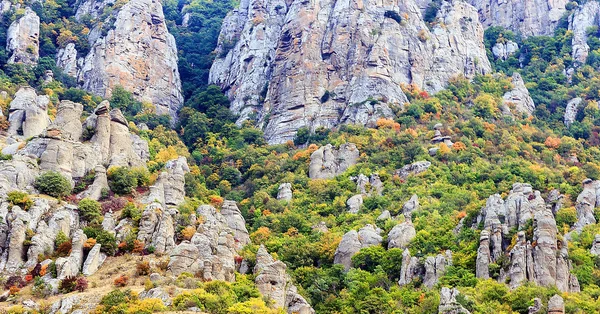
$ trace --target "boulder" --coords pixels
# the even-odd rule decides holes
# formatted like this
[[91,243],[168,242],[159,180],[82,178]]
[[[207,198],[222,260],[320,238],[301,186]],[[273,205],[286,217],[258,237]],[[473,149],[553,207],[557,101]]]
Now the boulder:
[[84,276],[89,276],[95,273],[100,267],[103,263],[106,258],[106,256],[104,253],[100,252],[101,244],[95,244],[89,252],[87,257],[83,265],[82,272]]
[[156,287],[149,290],[140,292],[138,296],[140,300],[147,299],[158,299],[162,301],[163,305],[168,306],[170,306],[172,302],[170,297],[169,294],[160,287]]
[[560,295],[556,294],[552,296],[548,302],[548,314],[564,314],[565,312],[565,307],[563,298]]
[[406,221],[395,226],[392,229],[388,234],[388,249],[394,248],[398,248],[403,249],[407,248],[411,240],[416,236],[416,232],[414,227],[411,221],[408,218]]
[[413,214],[411,213],[419,208],[419,202],[417,194],[413,194],[409,200],[407,202],[403,204],[402,211],[405,216],[409,216]]
[[495,59],[499,59],[504,61],[517,52],[519,52],[519,48],[518,44],[510,40],[505,41],[507,42],[497,42],[492,48],[492,52],[495,58]]
[[15,94],[13,99],[10,104],[9,111],[9,119],[10,126],[7,132],[11,135],[21,135],[27,139],[41,134],[49,124],[50,120],[47,113],[47,108],[50,101],[49,97],[45,95],[38,96],[35,90],[31,87],[26,86],[20,88]]
[[233,232],[234,237],[237,249],[240,249],[245,246],[251,242],[248,232],[245,225],[245,220],[237,206],[235,201],[224,200],[221,210],[221,215],[225,218],[227,225]]
[[425,171],[431,166],[431,162],[427,161],[420,161],[412,164],[405,165],[404,167],[395,171],[395,175],[398,175],[400,179],[405,180],[411,175],[415,175],[421,173]]
[[361,194],[358,194],[351,197],[347,200],[346,204],[348,208],[348,212],[354,214],[358,213],[363,203],[363,198]]
[[595,237],[594,241],[590,250],[590,254],[594,256],[596,256],[600,255],[600,234],[596,234]]
[[520,74],[514,72],[512,76],[512,83],[514,87],[511,91],[506,92],[503,96],[503,105],[513,109],[520,114],[524,114],[528,116],[532,115],[535,109],[535,105],[528,91]]
[[381,230],[369,224],[357,231],[353,230],[346,233],[343,237],[334,255],[334,264],[342,264],[347,271],[351,266],[351,257],[363,248],[380,244],[383,238],[380,236]]
[[568,127],[574,122],[578,112],[580,104],[584,101],[583,100],[582,98],[577,97],[577,98],[572,99],[567,103],[564,115],[564,124]]
[[288,202],[292,200],[292,196],[291,183],[281,183],[278,189],[277,199],[280,200],[288,201]]

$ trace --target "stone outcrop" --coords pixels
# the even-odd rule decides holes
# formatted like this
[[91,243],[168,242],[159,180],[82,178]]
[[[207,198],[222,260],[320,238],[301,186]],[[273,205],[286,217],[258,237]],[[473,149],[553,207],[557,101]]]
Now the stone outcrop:
[[157,254],[163,254],[168,253],[171,249],[175,247],[175,234],[173,218],[171,216],[167,211],[163,209],[162,205],[158,203],[152,203],[147,206],[143,212],[141,217],[138,235],[137,239],[146,244],[146,247],[152,246]]
[[330,179],[342,173],[351,166],[356,164],[360,155],[358,150],[355,144],[350,143],[341,145],[339,149],[334,149],[330,143],[321,147],[312,153],[310,159],[311,159],[309,167],[309,177],[312,179]]
[[56,260],[57,274],[57,279],[63,279],[67,277],[73,277],[78,275],[82,267],[84,262],[83,258],[84,254],[83,250],[83,246],[87,239],[86,235],[85,235],[81,229],[76,231],[72,239],[72,249],[70,255],[67,257],[61,257]]
[[[226,208],[220,212],[210,205],[201,205],[196,211],[196,218],[201,222],[191,240],[180,243],[170,254],[171,258],[168,268],[169,272],[178,275],[183,272],[201,273],[205,280],[217,280],[234,281],[236,266],[235,257],[239,249],[251,241],[245,229],[245,222],[234,204],[228,204]],[[244,225],[242,229],[240,224]]]
[[360,193],[349,198],[346,202],[346,204],[348,208],[348,212],[354,214],[358,213],[363,203],[363,197]]
[[590,250],[590,254],[594,256],[596,256],[600,255],[600,234],[596,234],[595,237],[594,241]]
[[83,105],[66,100],[64,100],[59,103],[56,115],[56,117],[50,126],[53,129],[57,129],[61,131],[61,137],[66,140],[75,141],[79,141],[82,135],[83,128],[80,119],[83,112]]
[[77,55],[77,51],[74,43],[69,43],[63,48],[59,49],[56,55],[56,65],[63,70],[64,73],[72,77],[76,77],[79,67]]
[[573,228],[579,232],[584,226],[591,224],[595,224],[597,222],[594,216],[594,208],[600,206],[600,181],[594,181],[590,179],[583,180],[583,190],[577,197],[575,206],[577,214],[577,219],[578,219]]
[[[490,196],[477,221],[482,224],[484,229],[481,233],[476,265],[476,274],[478,278],[490,278],[489,265],[496,262],[502,256],[509,252],[509,263],[506,269],[501,269],[498,279],[501,283],[508,280],[511,288],[516,288],[526,281],[530,281],[542,286],[555,286],[562,291],[569,292],[579,291],[579,285],[576,277],[571,274],[571,263],[569,259],[566,241],[558,240],[558,233],[552,207],[546,205],[544,200],[538,191],[534,191],[529,184],[515,183],[507,198],[503,200],[498,194]],[[519,230],[514,246],[507,252],[510,243],[509,230],[514,228]],[[524,230],[529,222],[533,222],[533,237],[528,239]]]
[[583,100],[583,99],[578,97],[573,99],[572,99],[567,103],[564,115],[564,124],[568,127],[575,121],[579,107]]
[[281,183],[278,189],[277,199],[279,200],[290,201],[292,200],[292,196],[291,183]]
[[564,314],[565,312],[565,307],[563,298],[560,295],[556,294],[552,296],[548,302],[548,314]]
[[0,196],[4,196],[8,192],[14,190],[21,190],[34,191],[33,183],[38,175],[39,171],[36,159],[16,155],[18,156],[13,156],[13,159],[9,161],[0,161]]
[[503,96],[503,105],[509,108],[513,108],[519,114],[524,114],[530,117],[535,109],[535,105],[526,87],[520,74],[514,72],[512,76],[512,83],[514,87],[511,91],[506,92]]
[[388,249],[394,248],[398,248],[403,249],[407,248],[411,240],[416,236],[416,232],[414,227],[410,219],[410,215],[406,215],[406,221],[397,225],[392,228],[388,234]]
[[94,173],[95,175],[93,183],[84,191],[77,196],[81,199],[88,198],[95,200],[99,200],[102,196],[103,191],[108,191],[109,187],[108,182],[106,170],[103,165],[97,165],[94,169]]
[[[175,121],[177,112],[183,101],[180,78],[177,65],[178,58],[174,37],[168,32],[163,13],[161,2],[157,0],[131,0],[122,6],[117,12],[113,12],[106,20],[96,26],[90,33],[89,38],[91,49],[82,61],[77,76],[78,82],[83,82],[82,87],[95,94],[106,97],[110,97],[115,87],[120,86],[131,92],[137,99],[154,104],[157,114],[169,114]],[[88,14],[93,15],[103,11],[95,4],[106,1],[87,1],[76,11],[79,17]],[[113,26],[106,33],[102,33],[103,22]],[[71,50],[68,60],[65,64],[73,65]]]
[[410,0],[399,4],[395,2],[343,3],[329,1],[284,3],[280,1],[246,0],[224,20],[216,53],[218,57],[211,68],[209,81],[222,87],[231,101],[231,110],[240,116],[239,122],[248,119],[255,111],[269,143],[283,143],[294,138],[296,131],[304,126],[312,130],[321,126],[329,128],[341,123],[374,124],[379,117],[393,117],[389,105],[401,106],[408,101],[401,88],[400,84],[414,84],[432,93],[442,89],[451,77],[461,75],[471,78],[478,73],[487,73],[491,70],[483,43],[483,28],[473,7],[461,1],[443,1],[436,17],[439,22],[429,28],[422,19],[421,10],[417,2]]
[[9,55],[8,63],[20,63],[28,65],[36,65],[39,57],[39,45],[40,19],[37,15],[31,8],[27,7],[23,16],[13,22],[9,27],[6,34],[7,38],[6,48]]
[[146,196],[144,202],[149,203],[157,201],[165,205],[171,205],[176,206],[185,201],[185,174],[190,171],[189,166],[185,157],[177,157],[179,158],[168,161],[165,166],[165,171],[161,172],[154,185],[150,187],[150,192],[148,196]]
[[402,211],[402,213],[406,216],[410,216],[413,212],[419,208],[419,202],[417,194],[413,194],[409,200],[403,204]]
[[380,236],[381,230],[369,224],[357,231],[355,230],[351,230],[344,235],[334,255],[334,264],[342,264],[346,270],[350,269],[352,263],[351,258],[363,248],[376,245],[380,245],[382,241],[382,237]]
[[590,48],[587,43],[588,31],[589,27],[598,26],[598,17],[600,13],[600,3],[594,1],[590,1],[579,5],[569,17],[569,30],[573,32],[572,43],[572,56],[576,66],[585,64]]
[[501,26],[514,31],[525,36],[552,35],[560,19],[566,11],[567,0],[541,0],[527,1],[511,0],[507,1],[489,0],[469,0],[468,2],[478,10],[481,22],[485,27],[492,26]]
[[510,40],[506,40],[505,42],[497,42],[492,48],[492,52],[495,58],[495,59],[499,59],[504,61],[519,51],[519,47],[518,44]]
[[26,238],[26,226],[21,219],[17,218],[9,222],[8,228],[6,228],[7,232],[9,230],[8,236],[6,239],[6,245],[3,244],[2,253],[3,258],[6,254],[6,262],[0,262],[0,270],[3,270],[8,273],[16,273],[25,262],[23,258],[24,252],[24,247],[23,243]]
[[425,171],[431,166],[431,162],[427,161],[419,161],[412,164],[405,165],[404,167],[395,171],[395,175],[398,175],[400,179],[405,180],[411,175],[415,175],[421,173]]
[[8,131],[8,135],[21,135],[25,138],[29,138],[41,134],[46,128],[50,122],[47,112],[48,105],[50,101],[49,97],[45,95],[38,96],[35,90],[31,87],[21,87],[16,93],[9,107],[9,116],[8,120],[10,124]]
[[452,255],[451,251],[446,251],[445,255],[439,254],[436,256],[429,256],[425,259],[424,266],[425,270],[423,278],[423,285],[430,289],[437,284],[440,278],[444,275],[446,267],[452,265]]
[[438,314],[470,314],[470,312],[466,309],[457,301],[457,297],[460,293],[456,288],[452,288],[442,287],[440,294],[440,304],[438,308]]
[[[361,193],[362,195],[367,196],[376,195],[381,196],[383,192],[383,184],[378,174],[374,173],[368,177],[360,173],[358,177],[351,177],[351,179],[357,183],[357,193]],[[367,185],[370,188],[367,192]]]
[[296,288],[291,282],[291,278],[286,272],[287,267],[283,262],[275,260],[267,251],[262,244],[256,255],[256,264],[254,268],[254,273],[256,276],[255,281],[257,288],[264,297],[271,301],[274,308],[283,308],[287,313],[310,314],[316,313],[305,299],[298,293]]
[[89,252],[87,257],[83,265],[82,272],[83,276],[89,276],[95,273],[100,267],[103,263],[106,258],[106,256],[104,253],[100,252],[101,244],[95,244]]

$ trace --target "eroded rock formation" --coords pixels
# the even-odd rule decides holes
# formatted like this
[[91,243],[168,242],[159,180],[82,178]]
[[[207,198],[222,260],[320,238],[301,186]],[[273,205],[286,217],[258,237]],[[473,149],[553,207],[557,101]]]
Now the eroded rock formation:
[[321,147],[312,153],[310,159],[311,159],[309,167],[309,177],[312,179],[330,179],[342,173],[351,166],[356,164],[360,155],[358,150],[355,144],[349,143],[340,146],[337,150],[333,148],[331,143]]
[[382,240],[380,229],[369,224],[357,231],[355,230],[351,230],[344,235],[334,255],[334,264],[342,264],[347,271],[352,265],[351,258],[363,248],[376,245],[380,245]]
[[258,113],[259,122],[265,129],[265,135],[269,143],[281,143],[293,139],[297,130],[305,126],[313,130],[320,126],[331,127],[341,123],[374,124],[378,118],[394,116],[389,106],[402,106],[407,100],[400,84],[414,84],[432,93],[442,89],[451,77],[461,74],[471,79],[475,74],[490,72],[490,66],[483,44],[483,28],[473,7],[462,1],[444,1],[439,9],[436,23],[430,28],[423,22],[419,5],[411,0],[400,3],[392,2],[335,2],[328,0],[313,2],[294,2],[246,0],[224,20],[217,49],[218,56],[211,69],[209,82],[220,85],[232,101],[231,110],[240,115],[240,121],[247,119],[254,112]]
[[7,50],[10,55],[7,61],[9,63],[20,63],[28,65],[36,65],[39,57],[39,45],[40,19],[37,15],[31,8],[27,7],[23,16],[13,22],[9,27],[6,34],[7,40],[6,46]]

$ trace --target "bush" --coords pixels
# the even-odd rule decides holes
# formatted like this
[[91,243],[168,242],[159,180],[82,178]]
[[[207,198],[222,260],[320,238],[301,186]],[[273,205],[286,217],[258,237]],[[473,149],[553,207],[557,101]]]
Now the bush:
[[66,196],[70,194],[72,189],[71,184],[66,178],[59,173],[54,171],[50,171],[43,174],[36,179],[34,185],[41,193],[46,194],[50,196],[59,198]]
[[101,246],[100,250],[110,256],[114,255],[117,249],[117,245],[115,236],[111,233],[100,228],[96,227],[85,227],[83,230],[88,238],[94,238]]
[[33,202],[27,193],[18,191],[12,191],[7,194],[7,201],[13,206],[18,206],[22,209],[26,211],[32,206],[33,206]]
[[127,286],[129,279],[130,278],[126,275],[124,274],[122,275],[121,275],[114,280],[114,282],[113,282],[116,287],[123,287]]
[[14,275],[8,278],[5,283],[4,286],[5,289],[8,289],[12,287],[22,288],[23,287],[27,284],[25,282],[20,276]]
[[136,273],[138,276],[142,276],[149,275],[150,273],[150,265],[148,261],[141,261],[136,264]]
[[77,285],[77,280],[78,278],[74,276],[70,276],[65,278],[60,282],[59,287],[59,291],[62,293],[69,293],[73,291],[75,291],[75,289]]
[[108,174],[109,185],[111,190],[115,193],[121,195],[130,194],[137,185],[138,183],[137,175],[125,167],[117,167],[109,169]]
[[88,287],[88,283],[86,278],[84,277],[80,277],[76,279],[78,280],[77,281],[74,289],[80,292],[84,292]]
[[80,201],[78,205],[80,214],[82,218],[86,221],[91,223],[94,222],[100,222],[102,218],[101,207],[100,203],[91,199],[85,198]]

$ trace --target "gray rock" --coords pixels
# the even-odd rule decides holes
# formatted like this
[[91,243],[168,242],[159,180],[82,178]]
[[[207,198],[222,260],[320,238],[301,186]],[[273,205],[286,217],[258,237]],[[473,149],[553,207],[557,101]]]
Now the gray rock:
[[[584,65],[586,61],[590,50],[589,46],[587,43],[588,31],[589,27],[598,26],[597,17],[600,10],[600,3],[593,1],[578,5],[569,17],[569,30],[573,33],[572,42],[572,56],[576,66]],[[565,114],[565,125],[567,120],[567,111]],[[569,125],[570,123],[574,120],[570,120]]]
[[564,123],[568,128],[575,120],[576,116],[579,109],[579,107],[583,100],[583,99],[578,97],[573,99],[572,99],[567,103],[564,116]]
[[82,125],[80,119],[81,115],[83,111],[83,105],[66,100],[64,100],[59,103],[55,120],[53,122],[50,127],[59,129],[61,132],[61,138],[66,140],[77,141],[81,138],[82,134]]
[[348,208],[348,212],[354,214],[358,213],[363,203],[363,198],[361,194],[358,194],[351,197],[347,200],[346,204]]
[[594,241],[590,250],[590,254],[596,256],[600,255],[600,234],[596,234],[595,237]]
[[321,147],[311,154],[311,161],[309,167],[309,177],[312,179],[330,179],[344,172],[351,166],[357,163],[359,156],[359,152],[354,143],[342,144],[338,150],[334,149],[330,143]]
[[170,254],[170,258],[168,266],[168,271],[176,276],[184,272],[188,272],[195,273],[201,269],[199,258],[200,258],[200,253],[197,247],[188,241],[183,241],[172,250]]
[[7,41],[6,48],[10,56],[6,63],[22,63],[28,65],[36,65],[39,57],[39,44],[40,20],[36,13],[31,8],[26,7],[24,15],[10,25],[7,31]]
[[35,90],[31,87],[25,86],[27,87],[21,87],[15,94],[9,109],[9,119],[10,126],[7,132],[11,135],[21,135],[25,138],[29,138],[41,134],[49,124],[50,121],[47,112],[47,107],[50,101],[49,97],[45,95],[38,96]]
[[10,228],[10,232],[8,236],[8,246],[6,247],[8,258],[7,256],[6,263],[4,269],[7,273],[13,274],[17,272],[24,263],[25,262],[23,259],[24,247],[23,243],[26,238],[26,226],[20,219],[16,219],[9,223]]
[[139,293],[138,297],[143,300],[144,299],[152,298],[153,299],[158,299],[162,301],[163,305],[168,306],[170,306],[172,302],[170,297],[169,294],[160,287],[156,287],[151,289],[147,291],[143,291]]
[[439,254],[436,256],[428,256],[425,260],[424,266],[425,272],[423,279],[423,285],[430,289],[437,284],[440,278],[444,275],[446,267],[452,264],[452,256],[450,251],[446,251],[446,255]]
[[589,179],[585,179],[583,183],[583,191],[578,195],[575,206],[577,213],[578,219],[573,228],[578,231],[581,231],[584,226],[591,224],[595,224],[596,220],[594,216],[594,208],[600,205],[600,181],[593,181]]
[[[279,0],[260,1],[250,0],[244,2],[224,20],[216,52],[218,56],[211,68],[209,82],[221,86],[232,101],[231,110],[240,116],[239,122],[248,119],[252,112],[258,111],[259,124],[263,126],[268,143],[283,143],[293,139],[298,129],[305,127],[314,130],[318,127],[330,128],[340,123],[373,124],[378,118],[394,116],[388,104],[402,105],[408,101],[399,85],[412,83],[430,92],[436,92],[442,89],[450,78],[460,74],[470,78],[477,73],[487,73],[491,69],[483,44],[483,28],[479,22],[476,9],[463,2],[443,2],[437,16],[442,23],[433,24],[431,30],[422,19],[421,9],[416,1],[411,0],[399,6],[365,5],[364,7],[333,4],[315,6],[309,2],[290,5]],[[406,21],[400,23],[383,15],[390,10],[406,15]],[[369,32],[355,32],[348,36],[349,30],[367,30],[379,30],[378,36],[374,36]],[[305,15],[308,10],[314,14]]]
[[153,246],[157,254],[164,254],[170,251],[175,245],[175,235],[173,219],[170,214],[163,209],[162,205],[155,203],[147,205],[142,215],[140,222],[139,230],[137,239],[145,243],[146,247]]
[[529,307],[528,310],[528,314],[533,314],[540,313],[543,307],[541,299],[537,298],[535,298],[533,299],[534,305]]
[[224,200],[221,210],[221,215],[225,218],[227,225],[233,232],[233,233],[237,248],[240,249],[251,242],[248,232],[245,225],[245,221],[239,210],[235,201]]
[[357,231],[353,230],[346,233],[343,237],[334,255],[334,264],[342,264],[347,271],[351,266],[351,257],[363,248],[376,245],[380,245],[382,241],[382,237],[380,236],[381,230],[369,224]]
[[519,51],[519,49],[518,44],[510,40],[508,40],[504,42],[497,42],[492,48],[492,52],[495,58],[499,59],[504,61],[514,54]]
[[438,314],[470,314],[470,312],[461,305],[456,299],[460,292],[456,288],[452,288],[442,287],[440,294],[440,304],[438,308]]
[[377,218],[378,221],[391,219],[392,218],[390,212],[388,210],[384,210]]
[[565,312],[565,307],[563,298],[560,295],[556,294],[552,296],[548,302],[548,314],[564,314]]
[[277,199],[280,200],[291,201],[292,199],[292,195],[291,184],[289,183],[281,183],[278,189]]
[[421,265],[419,265],[419,259],[416,257],[411,257],[409,249],[404,249],[403,254],[400,277],[398,283],[401,287],[410,283],[416,278],[421,276]]
[[569,2],[565,0],[558,1],[538,0],[524,2],[515,0],[503,1],[469,0],[469,3],[473,5],[479,13],[480,19],[484,27],[495,26],[500,26],[514,31],[525,36],[552,35],[554,30],[560,19],[566,11],[565,5]]
[[56,260],[57,274],[57,279],[63,279],[67,277],[72,277],[78,275],[81,269],[84,262],[83,258],[84,254],[83,250],[83,246],[87,239],[86,235],[82,232],[84,231],[80,229],[75,232],[75,233],[72,239],[72,249],[70,254],[67,258],[61,257]]
[[104,253],[100,252],[101,244],[96,244],[89,252],[87,257],[83,265],[82,272],[84,276],[89,276],[95,273],[100,267],[103,263],[106,258],[106,256]]
[[491,261],[490,242],[490,233],[486,230],[482,230],[480,237],[480,242],[476,262],[476,278],[487,279],[489,278],[489,265]]
[[509,107],[514,107],[517,113],[525,114],[530,117],[535,109],[535,105],[526,87],[520,74],[514,72],[512,77],[512,81],[514,88],[510,91],[506,92],[503,96],[503,105]]
[[[104,23],[109,23],[114,26],[104,35],[101,31],[102,22],[92,30],[88,38],[91,44],[90,51],[83,60],[77,75],[78,81],[83,82],[81,87],[95,94],[109,98],[116,85],[120,85],[134,95],[139,101],[146,101],[154,104],[157,114],[169,114],[175,121],[177,111],[183,103],[180,78],[177,65],[177,51],[174,38],[168,31],[163,13],[161,2],[154,0],[132,0],[123,5],[118,11],[110,15]],[[87,14],[99,17],[102,12],[102,7],[115,1],[105,1],[89,0],[84,2],[84,7],[77,10],[79,18]]]
[[405,216],[409,216],[413,214],[411,213],[419,208],[419,202],[417,194],[413,194],[409,200],[405,203],[403,205],[402,211]]
[[59,49],[56,55],[56,65],[63,70],[63,72],[67,74],[72,77],[76,77],[78,69],[77,51],[74,43],[69,43],[63,48]]
[[401,180],[405,180],[411,175],[415,175],[421,173],[425,171],[431,166],[431,162],[427,161],[420,161],[412,164],[405,165],[404,167],[395,171],[395,174],[399,176]]
[[102,196],[102,191],[109,191],[108,178],[107,180],[106,168],[101,165],[97,165],[94,170],[95,172],[95,177],[93,183],[84,191],[77,196],[82,199],[85,198],[89,198],[95,200],[99,200]]
[[181,204],[184,200],[185,196],[185,187],[184,189],[185,181],[185,174],[190,171],[187,161],[186,157],[180,157],[173,160],[168,161],[165,166],[167,170],[167,182],[163,184],[165,193],[164,194],[165,203],[168,205],[177,205]]
[[416,232],[414,227],[411,221],[408,220],[395,226],[392,229],[388,234],[388,249],[394,248],[398,248],[403,249],[407,248],[411,240],[416,236]]

